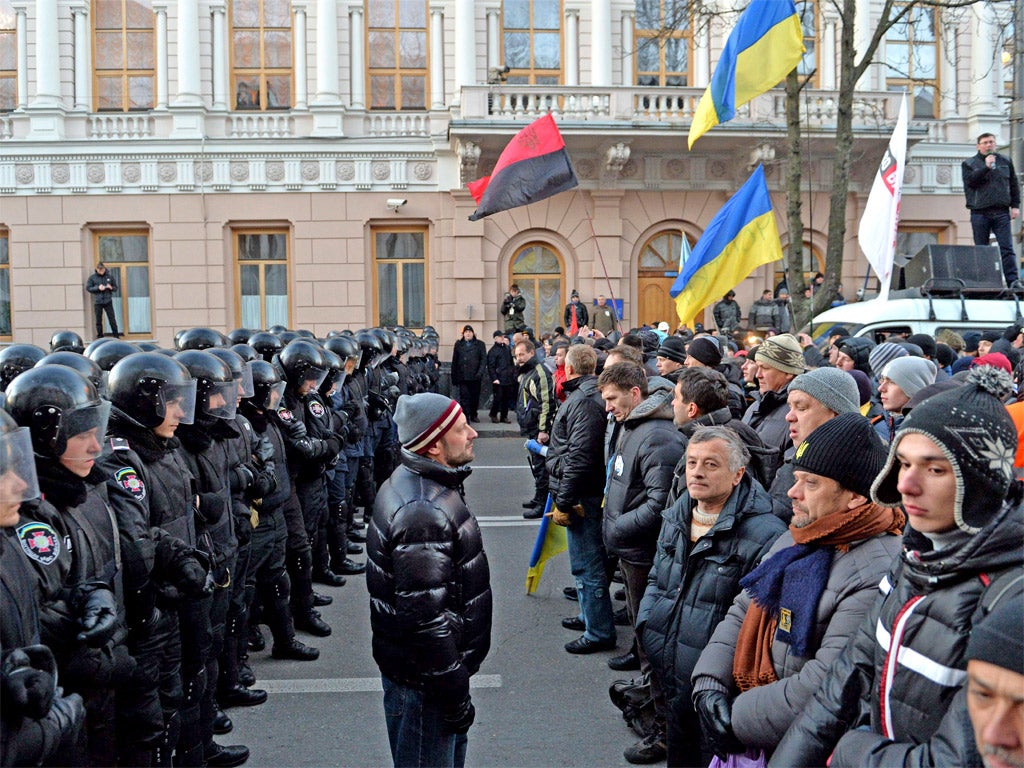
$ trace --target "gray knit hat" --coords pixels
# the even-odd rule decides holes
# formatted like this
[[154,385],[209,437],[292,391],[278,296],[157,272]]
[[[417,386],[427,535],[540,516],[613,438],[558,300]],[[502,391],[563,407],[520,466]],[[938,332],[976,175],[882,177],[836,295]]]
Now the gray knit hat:
[[909,354],[905,348],[897,344],[890,342],[882,342],[869,352],[868,359],[871,371],[877,373],[881,372],[889,362],[897,358],[904,357]]
[[929,360],[922,358],[907,356],[892,360],[882,371],[881,376],[890,380],[904,391],[907,397],[911,398],[919,391],[934,382],[937,374],[936,366]]
[[758,348],[755,361],[783,372],[796,375],[804,372],[806,367],[801,346],[795,336],[791,334],[780,334],[766,339]]
[[398,400],[394,416],[398,431],[398,437],[402,447],[414,453],[423,454],[453,427],[463,411],[459,404],[450,398],[434,393],[422,393],[413,395],[403,395]]
[[859,391],[855,379],[845,371],[833,368],[818,368],[799,375],[789,384],[789,391],[799,390],[807,394],[836,414],[859,413]]

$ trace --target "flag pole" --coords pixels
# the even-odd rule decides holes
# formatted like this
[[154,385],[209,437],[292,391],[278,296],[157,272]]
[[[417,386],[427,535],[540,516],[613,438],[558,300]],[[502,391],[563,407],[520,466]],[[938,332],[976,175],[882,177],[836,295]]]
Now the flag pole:
[[[581,189],[578,185],[575,190],[590,226],[592,238],[601,264],[602,270],[614,308],[615,306],[615,296],[607,270],[605,262],[591,214],[584,198],[583,198]],[[616,310],[616,320],[615,324],[618,330],[621,330],[620,324],[623,319],[618,317],[618,313]]]

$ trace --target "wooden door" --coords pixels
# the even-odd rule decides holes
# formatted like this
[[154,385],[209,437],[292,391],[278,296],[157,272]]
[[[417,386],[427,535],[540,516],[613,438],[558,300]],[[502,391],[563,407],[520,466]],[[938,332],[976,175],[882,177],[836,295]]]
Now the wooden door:
[[653,326],[662,321],[668,322],[671,330],[675,330],[679,322],[674,301],[668,293],[675,279],[661,276],[651,277],[641,275],[638,280],[638,312],[635,321],[637,325],[646,323]]

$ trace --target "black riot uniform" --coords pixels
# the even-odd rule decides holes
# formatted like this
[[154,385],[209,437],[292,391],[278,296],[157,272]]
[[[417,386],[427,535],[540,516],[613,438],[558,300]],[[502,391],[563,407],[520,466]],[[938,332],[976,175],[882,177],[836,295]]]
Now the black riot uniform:
[[[47,366],[26,371],[8,386],[6,406],[17,422],[31,431],[42,498],[23,504],[16,538],[35,569],[42,627],[41,640],[53,651],[64,687],[83,696],[87,714],[88,754],[90,764],[107,765],[117,763],[120,737],[122,762],[141,763],[151,762],[151,748],[163,730],[163,719],[154,687],[136,679],[135,662],[127,650],[122,595],[119,534],[114,516],[108,504],[104,473],[92,464],[100,450],[110,406],[99,397],[92,383],[77,371],[61,366]],[[116,728],[115,693],[119,691],[135,705],[121,712],[125,717],[123,726]],[[69,438],[77,436],[77,448],[67,452]],[[87,632],[80,630],[84,623],[91,625]]]
[[290,603],[291,585],[285,566],[288,531],[284,510],[294,496],[288,468],[284,438],[275,420],[271,417],[283,393],[284,383],[275,367],[263,361],[255,361],[252,366],[254,385],[253,397],[242,400],[240,410],[264,444],[270,447],[271,456],[263,460],[263,466],[274,473],[276,483],[274,489],[253,501],[256,525],[250,543],[250,560],[246,580],[247,603],[258,603],[263,619],[271,629],[274,641],[272,652],[274,658],[301,660],[316,660],[320,651],[297,641]]
[[[240,435],[233,422],[237,405],[237,386],[229,366],[210,352],[194,348],[178,353],[174,358],[186,367],[197,385],[195,421],[178,428],[182,456],[195,480],[199,502],[197,510],[197,532],[202,548],[210,555],[214,585],[213,594],[207,599],[190,601],[181,609],[182,653],[182,678],[187,704],[182,711],[182,730],[176,754],[177,765],[236,765],[248,759],[248,749],[242,745],[222,746],[213,741],[213,727],[216,714],[215,693],[238,548],[231,495],[231,476],[235,468],[232,441]],[[188,342],[187,333],[179,343]],[[191,705],[197,697],[198,707]]]
[[117,521],[120,537],[126,615],[129,628],[128,646],[144,677],[156,683],[164,721],[154,760],[155,765],[169,766],[181,732],[183,709],[193,708],[198,714],[198,697],[193,689],[186,698],[182,685],[179,613],[183,605],[205,600],[211,589],[208,555],[198,548],[195,518],[196,484],[180,453],[178,439],[173,436],[176,419],[190,420],[195,400],[195,386],[183,365],[159,353],[140,353],[125,357],[111,369],[108,385],[112,405],[103,452],[97,462],[106,479],[109,501]]
[[[57,666],[50,649],[40,643],[39,606],[37,600],[37,576],[15,532],[21,523],[18,517],[20,501],[39,496],[29,431],[18,427],[6,412],[0,411],[0,475],[5,478],[4,499],[0,504],[0,607],[0,687],[3,705],[0,709],[0,766],[52,764],[79,765],[85,764],[84,707],[79,694],[66,695],[57,685]],[[59,546],[58,539],[42,536],[34,541],[38,547]]]

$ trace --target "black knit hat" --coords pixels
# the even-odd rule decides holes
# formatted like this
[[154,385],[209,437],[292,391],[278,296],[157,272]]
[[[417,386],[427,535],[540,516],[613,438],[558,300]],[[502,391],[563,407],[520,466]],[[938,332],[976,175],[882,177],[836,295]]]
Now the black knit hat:
[[871,487],[872,499],[889,507],[901,504],[902,496],[897,487],[899,472],[896,452],[903,437],[913,433],[921,434],[934,442],[951,465],[955,478],[954,520],[958,528],[972,535],[978,533],[1001,507],[1013,477],[1013,467],[1017,444],[1017,431],[1002,401],[1012,388],[1011,378],[1003,371],[986,365],[971,370],[965,385],[931,397],[915,407],[905,419],[894,436],[885,467]]
[[793,461],[793,469],[833,479],[843,488],[864,496],[869,496],[872,483],[886,461],[885,445],[869,421],[858,413],[844,413],[820,425],[797,447]]
[[663,357],[683,365],[687,354],[685,341],[682,338],[675,336],[668,336],[661,344],[657,350],[656,356]]
[[986,614],[972,626],[965,659],[983,661],[1024,676],[1024,598],[1020,576],[1000,589]]
[[722,353],[721,348],[717,340],[712,337],[699,337],[692,340],[687,349],[687,354],[708,367],[714,367],[722,363]]

